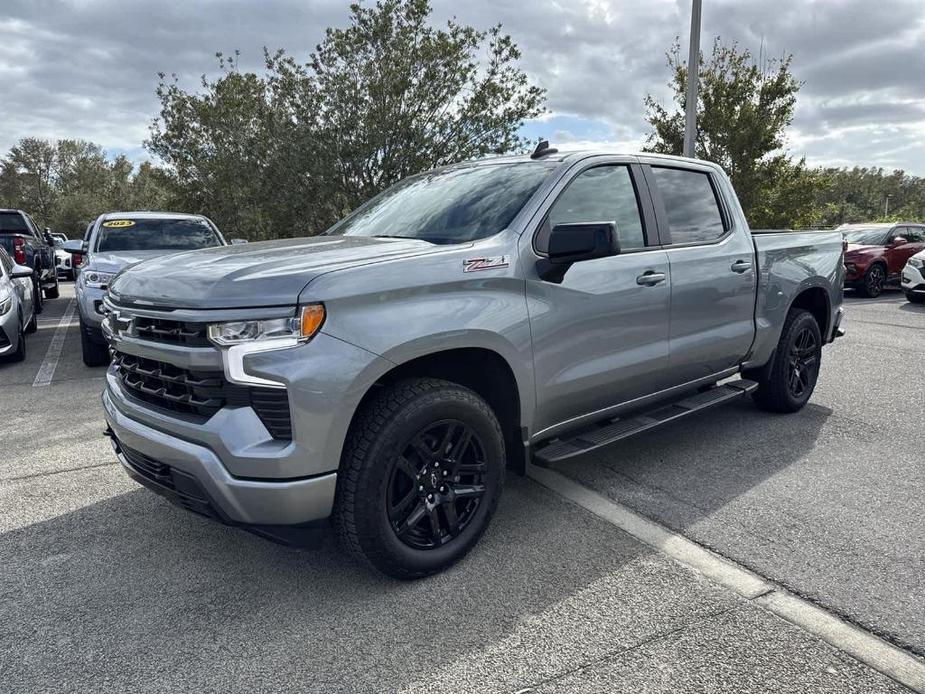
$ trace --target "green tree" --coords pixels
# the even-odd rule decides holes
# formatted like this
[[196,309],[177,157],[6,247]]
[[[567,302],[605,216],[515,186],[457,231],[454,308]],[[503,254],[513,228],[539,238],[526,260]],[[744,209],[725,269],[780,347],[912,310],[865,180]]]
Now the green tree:
[[518,150],[524,146],[517,133],[524,120],[541,114],[544,95],[517,65],[521,53],[499,25],[484,32],[451,20],[442,28],[431,26],[429,0],[380,0],[373,6],[352,5],[347,28],[330,29],[304,65],[282,52],[266,53],[264,74],[240,73],[236,57],[219,56],[221,75],[213,80],[202,78],[200,91],[192,94],[163,76],[156,92],[162,107],[145,145],[171,168],[175,194],[188,205],[204,209],[230,234],[254,239],[318,233],[349,210],[398,180],[418,171],[491,153]]
[[119,209],[162,209],[167,201],[167,181],[163,171],[146,162],[136,170],[133,164],[122,154],[110,160],[100,145],[80,140],[65,140],[53,141],[26,137],[15,145],[0,162],[0,206],[24,209],[31,213],[38,224],[72,235],[82,234],[88,222],[103,212]]
[[[729,174],[750,224],[757,228],[797,227],[812,224],[815,217],[815,194],[825,182],[824,176],[807,168],[803,159],[795,161],[784,150],[786,128],[791,124],[797,95],[801,85],[791,74],[791,56],[756,62],[750,52],[734,44],[726,46],[717,37],[709,60],[701,59],[695,156],[720,164]],[[669,84],[674,96],[674,107],[665,107],[649,94],[645,99],[648,122],[652,129],[647,140],[648,151],[678,155],[682,153],[685,120],[687,65],[681,58],[680,45],[676,42],[666,58],[672,76]]]

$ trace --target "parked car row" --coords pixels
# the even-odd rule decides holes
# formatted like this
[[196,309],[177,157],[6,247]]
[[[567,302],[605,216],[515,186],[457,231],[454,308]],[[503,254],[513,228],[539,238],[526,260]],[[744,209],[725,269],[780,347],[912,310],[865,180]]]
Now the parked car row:
[[856,290],[860,295],[873,298],[879,296],[888,283],[899,283],[910,301],[920,304],[925,298],[925,277],[923,273],[922,258],[925,253],[925,225],[916,223],[884,223],[880,224],[861,224],[843,225],[839,228],[846,243],[845,262],[846,271],[845,286]]

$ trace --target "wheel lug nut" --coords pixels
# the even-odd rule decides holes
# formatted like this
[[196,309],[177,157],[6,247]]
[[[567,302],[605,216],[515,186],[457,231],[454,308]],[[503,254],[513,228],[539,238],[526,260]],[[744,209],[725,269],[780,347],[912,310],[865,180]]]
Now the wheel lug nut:
[[443,472],[443,476],[447,476],[448,475],[448,471],[444,470]]
[[424,489],[423,485],[419,486],[419,491],[423,491]]
[[427,497],[428,501],[432,501],[433,499],[433,495],[429,493]]

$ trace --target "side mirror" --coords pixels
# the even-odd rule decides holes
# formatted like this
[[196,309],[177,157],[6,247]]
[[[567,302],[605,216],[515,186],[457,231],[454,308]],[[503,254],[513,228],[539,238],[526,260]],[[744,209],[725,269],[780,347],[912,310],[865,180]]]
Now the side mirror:
[[86,243],[82,240],[67,240],[62,246],[63,250],[72,254],[86,254]]
[[233,245],[237,245],[249,243],[246,239],[236,238],[230,240],[230,244]]
[[537,270],[540,278],[560,284],[567,271],[573,263],[592,259],[612,256],[620,253],[615,224],[611,222],[595,222],[591,223],[569,223],[555,225],[550,233],[548,247],[548,257],[537,262]]
[[27,266],[16,264],[14,264],[11,271],[10,275],[12,279],[23,278],[31,278],[33,274],[32,269]]
[[898,236],[893,239],[892,243],[896,246],[908,243],[907,239],[906,238],[901,236]]

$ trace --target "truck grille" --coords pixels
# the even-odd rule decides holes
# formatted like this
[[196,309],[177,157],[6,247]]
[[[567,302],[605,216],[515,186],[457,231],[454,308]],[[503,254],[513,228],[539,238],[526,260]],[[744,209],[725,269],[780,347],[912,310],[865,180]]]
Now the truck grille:
[[134,316],[134,333],[138,338],[153,341],[200,347],[211,346],[207,334],[207,326],[203,323],[191,323],[159,318],[154,318],[142,316]]
[[113,364],[123,387],[136,398],[164,410],[191,415],[207,420],[225,406],[250,406],[274,439],[292,439],[291,419],[287,391],[283,389],[242,386],[228,382],[221,371],[189,371],[170,364],[120,352],[113,351]]

